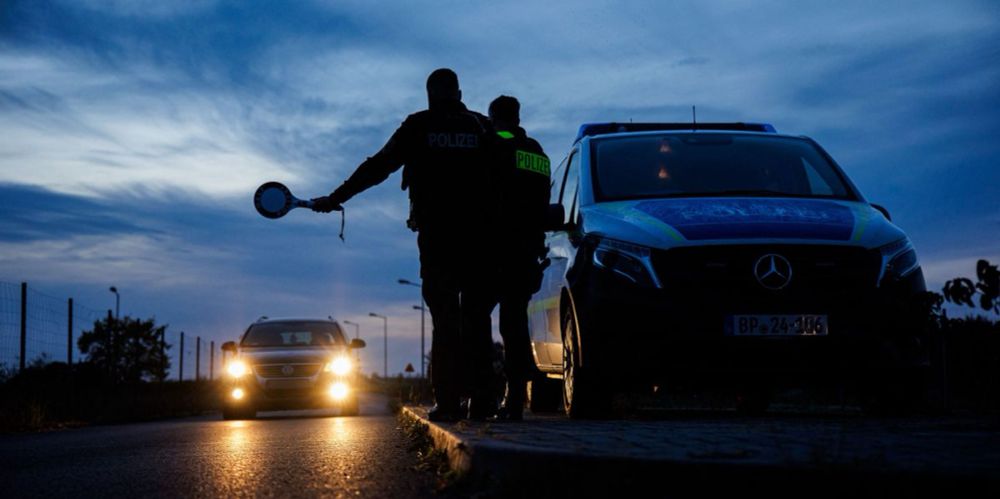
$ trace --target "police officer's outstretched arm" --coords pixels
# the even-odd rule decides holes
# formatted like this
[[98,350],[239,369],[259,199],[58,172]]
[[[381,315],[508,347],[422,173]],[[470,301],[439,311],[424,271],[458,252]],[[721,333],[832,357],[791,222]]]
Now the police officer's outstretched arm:
[[329,195],[312,199],[314,211],[325,213],[342,210],[342,204],[357,194],[384,181],[391,174],[397,170],[405,163],[410,145],[410,126],[406,120],[396,131],[383,148],[374,155],[366,159],[344,183]]

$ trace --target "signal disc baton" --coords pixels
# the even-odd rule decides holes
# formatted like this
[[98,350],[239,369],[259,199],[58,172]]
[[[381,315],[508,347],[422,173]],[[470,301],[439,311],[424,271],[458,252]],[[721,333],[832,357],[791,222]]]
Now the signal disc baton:
[[[270,219],[279,219],[295,208],[312,208],[315,202],[296,198],[284,184],[272,181],[263,184],[256,190],[253,200],[255,208],[260,215]],[[342,207],[340,208],[342,218],[339,238],[344,242],[345,213]]]
[[257,211],[263,216],[270,219],[274,219],[281,218],[293,209],[303,207],[310,208],[314,205],[312,201],[304,200],[295,197],[286,186],[278,182],[268,182],[261,185],[256,191],[254,195],[254,205]]

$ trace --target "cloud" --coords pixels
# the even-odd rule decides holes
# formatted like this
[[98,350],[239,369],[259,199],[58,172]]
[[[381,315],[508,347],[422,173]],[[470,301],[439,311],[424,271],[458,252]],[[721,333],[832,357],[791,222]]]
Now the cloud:
[[[397,277],[417,277],[414,235],[401,226],[409,205],[396,176],[348,203],[346,246],[336,238],[340,219],[299,210],[276,222],[255,215],[249,197],[259,183],[278,179],[303,198],[327,193],[384,143],[403,117],[425,106],[424,77],[437,66],[457,69],[467,104],[480,111],[499,93],[520,98],[524,125],[555,160],[564,156],[580,124],[587,121],[686,121],[697,104],[699,121],[769,121],[781,131],[816,137],[872,200],[886,205],[917,245],[930,283],[941,281],[979,257],[999,254],[991,237],[996,227],[997,144],[991,132],[1000,126],[1000,27],[993,6],[984,2],[853,1],[803,6],[786,2],[509,2],[500,7],[456,1],[435,3],[331,1],[258,3],[227,0],[164,2],[16,0],[0,5],[0,204],[0,274],[62,288],[95,289],[103,300],[109,280],[129,289],[133,311],[157,315],[178,328],[219,339],[232,337],[257,315],[336,315],[363,323],[366,335],[382,327],[367,312],[389,313],[393,355],[405,356],[417,329],[413,290],[394,284]],[[380,362],[379,346],[365,350]]]
[[168,2],[153,0],[75,0],[71,2],[62,2],[67,6],[80,6],[107,15],[126,17],[154,18],[159,20],[181,16],[185,16],[203,13],[221,3],[216,0],[175,0]]
[[0,232],[5,242],[19,242],[46,240],[57,240],[80,236],[112,236],[120,234],[133,234],[156,235],[157,231],[139,226],[126,215],[116,212],[106,204],[89,199],[60,195],[40,188],[6,184],[0,184],[0,208],[4,213],[4,217],[0,219]]

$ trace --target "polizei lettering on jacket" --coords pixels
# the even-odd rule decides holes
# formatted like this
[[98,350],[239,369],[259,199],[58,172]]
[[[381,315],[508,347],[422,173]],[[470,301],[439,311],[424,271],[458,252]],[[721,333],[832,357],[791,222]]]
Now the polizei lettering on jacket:
[[517,150],[516,153],[517,168],[523,170],[541,174],[547,177],[550,175],[550,161],[544,156],[521,150]]
[[433,148],[474,148],[478,147],[478,135],[469,133],[429,133],[427,136],[429,146]]

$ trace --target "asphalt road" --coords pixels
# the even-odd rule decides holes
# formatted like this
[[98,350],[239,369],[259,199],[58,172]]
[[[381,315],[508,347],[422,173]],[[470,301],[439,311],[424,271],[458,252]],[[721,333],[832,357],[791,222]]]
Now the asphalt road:
[[361,417],[336,417],[334,412],[312,411],[261,413],[261,418],[251,421],[222,421],[220,416],[137,424],[84,428],[46,433],[0,436],[0,497],[150,497],[314,496],[355,497],[433,497],[434,478],[430,473],[415,470],[416,461],[383,397],[369,396],[362,399]]

